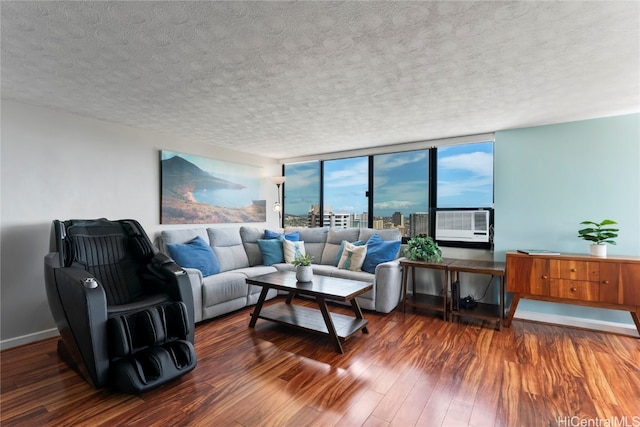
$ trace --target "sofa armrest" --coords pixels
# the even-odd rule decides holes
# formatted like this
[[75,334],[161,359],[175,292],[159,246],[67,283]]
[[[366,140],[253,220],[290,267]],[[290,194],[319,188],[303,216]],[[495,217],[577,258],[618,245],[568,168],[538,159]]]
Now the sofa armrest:
[[399,303],[401,298],[402,284],[402,268],[399,263],[399,259],[394,260],[378,264],[375,270],[375,285],[376,289],[375,298],[375,311],[383,313],[388,313],[395,309]]
[[203,320],[202,296],[203,278],[202,272],[200,270],[193,268],[183,268],[188,276],[192,291],[194,314],[194,319],[195,323],[199,322]]

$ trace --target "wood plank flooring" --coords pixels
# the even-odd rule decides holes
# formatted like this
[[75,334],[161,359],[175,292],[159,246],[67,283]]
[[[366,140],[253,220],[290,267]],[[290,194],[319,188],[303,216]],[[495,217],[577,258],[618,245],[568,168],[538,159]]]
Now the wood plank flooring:
[[[419,310],[384,315],[365,311],[370,334],[357,333],[344,343],[345,355],[334,352],[328,338],[258,320],[255,330],[248,328],[251,307],[196,326],[196,349],[198,364],[194,371],[159,389],[135,397],[91,387],[57,358],[55,338],[1,352],[0,425],[5,426],[328,426],[562,426],[600,425],[640,426],[640,340],[631,337],[517,321],[501,332],[475,321],[462,321],[455,324],[442,321],[436,313]],[[348,314],[347,307],[331,305],[330,310]]]

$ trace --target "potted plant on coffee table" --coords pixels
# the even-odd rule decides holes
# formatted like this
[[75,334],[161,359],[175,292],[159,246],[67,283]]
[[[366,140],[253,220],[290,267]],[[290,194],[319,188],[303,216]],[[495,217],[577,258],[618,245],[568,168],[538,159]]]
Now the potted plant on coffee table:
[[413,237],[407,242],[407,246],[402,253],[410,260],[419,260],[440,262],[442,259],[442,253],[436,242],[430,237],[425,234],[420,234]]
[[606,243],[616,245],[616,243],[613,239],[618,237],[619,228],[606,227],[612,225],[617,224],[617,222],[609,219],[605,219],[601,222],[583,221],[580,224],[589,226],[578,231],[578,237],[591,242],[590,253],[592,256],[605,257],[607,253],[606,248]]
[[313,271],[311,266],[313,259],[309,254],[302,254],[295,257],[295,259],[290,263],[296,266],[296,279],[300,282],[308,282],[312,281],[313,275]]

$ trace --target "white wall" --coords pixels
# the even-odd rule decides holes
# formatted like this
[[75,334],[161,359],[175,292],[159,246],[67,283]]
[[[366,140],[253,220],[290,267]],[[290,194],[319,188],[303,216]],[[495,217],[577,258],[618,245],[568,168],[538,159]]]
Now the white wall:
[[[153,240],[162,229],[193,226],[160,226],[160,188],[159,151],[163,149],[262,167],[264,178],[260,198],[266,199],[268,208],[276,200],[276,189],[268,177],[281,174],[281,166],[273,159],[206,146],[174,136],[126,127],[51,110],[3,100],[1,114],[1,149],[0,272],[1,322],[0,343],[3,348],[39,339],[56,333],[47,302],[44,284],[43,259],[48,251],[50,224],[53,219],[89,218],[106,217],[110,219],[131,218],[138,220]],[[277,227],[277,215],[267,208],[267,225]]]

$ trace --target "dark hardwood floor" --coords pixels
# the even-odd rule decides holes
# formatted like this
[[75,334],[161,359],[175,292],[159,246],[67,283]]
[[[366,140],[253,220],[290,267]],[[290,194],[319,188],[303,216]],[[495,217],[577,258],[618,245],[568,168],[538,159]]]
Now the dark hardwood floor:
[[[478,426],[640,426],[640,340],[631,337],[517,321],[501,332],[477,322],[446,323],[429,311],[395,312],[385,315],[365,311],[365,317],[370,320],[368,335],[357,333],[344,343],[345,355],[334,352],[328,338],[293,330],[259,319],[255,330],[247,328],[252,307],[196,326],[196,350],[199,362],[194,371],[163,387],[137,397],[92,388],[57,358],[55,338],[1,352],[1,426],[123,426]],[[330,310],[349,314],[345,307],[331,306]]]

